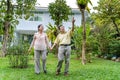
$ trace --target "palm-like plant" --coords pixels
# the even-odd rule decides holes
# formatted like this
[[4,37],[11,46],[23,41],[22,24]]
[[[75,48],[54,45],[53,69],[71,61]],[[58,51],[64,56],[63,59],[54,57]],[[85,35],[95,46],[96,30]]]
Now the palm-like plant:
[[46,32],[48,36],[49,40],[51,40],[52,44],[53,43],[58,33],[57,31],[57,27],[52,25],[50,22],[47,27],[48,28]]
[[85,10],[86,8],[89,12],[88,5],[89,2],[92,6],[92,4],[90,0],[89,0],[77,0],[77,4],[81,12],[82,16],[82,20],[83,34],[83,38],[82,51],[82,63],[83,65],[86,64],[86,59],[85,55],[86,47],[86,32],[85,19]]

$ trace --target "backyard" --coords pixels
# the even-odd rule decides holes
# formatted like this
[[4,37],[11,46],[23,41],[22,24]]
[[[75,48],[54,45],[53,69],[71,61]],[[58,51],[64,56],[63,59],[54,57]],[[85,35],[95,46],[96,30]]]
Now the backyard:
[[21,69],[15,68],[10,68],[9,63],[7,62],[9,62],[7,57],[1,58],[0,59],[0,80],[119,80],[120,78],[120,69],[119,71],[120,67],[120,63],[119,62],[109,61],[111,60],[106,60],[99,58],[93,57],[92,59],[92,63],[87,63],[86,65],[82,65],[80,60],[78,60],[76,59],[76,55],[73,55],[72,53],[71,58],[69,75],[68,76],[64,76],[63,74],[64,68],[64,64],[63,66],[61,74],[58,76],[55,75],[56,66],[57,62],[57,57],[54,56],[56,55],[50,54],[49,53],[47,60],[47,69],[48,73],[46,74],[45,75],[42,71],[39,75],[36,75],[34,72],[34,61],[32,56],[29,56],[29,63],[28,68]]
[[[76,0],[72,0],[72,4],[75,1],[76,8],[68,5],[67,2],[71,0],[54,0],[54,2],[50,2],[46,7],[42,6],[40,1],[45,2],[53,1],[51,0],[47,1],[47,0],[41,1],[43,0],[0,0],[0,7],[1,5],[0,12],[0,80],[120,80],[120,5],[120,0]],[[41,70],[41,74],[35,74],[34,69],[34,55],[37,50],[43,51],[42,57],[46,57],[46,49],[49,53],[47,59],[47,75]],[[56,69],[58,61],[56,54],[60,53],[58,52],[63,52],[62,56],[66,52],[67,57],[69,57],[70,52],[71,54],[69,71],[69,75],[67,76],[64,75],[64,71],[65,63],[62,67],[62,72],[56,76]],[[96,1],[98,5],[92,7],[91,9],[88,4],[92,5]],[[64,46],[65,48],[59,50],[58,46],[55,47],[55,45],[59,45],[59,47]],[[38,42],[38,49],[36,49],[36,45]],[[94,12],[90,12],[93,8]],[[66,59],[66,62],[70,59]],[[44,59],[43,63],[46,60]],[[39,6],[36,4],[40,4]],[[71,29],[69,30],[66,29]],[[70,48],[71,45],[71,50]]]

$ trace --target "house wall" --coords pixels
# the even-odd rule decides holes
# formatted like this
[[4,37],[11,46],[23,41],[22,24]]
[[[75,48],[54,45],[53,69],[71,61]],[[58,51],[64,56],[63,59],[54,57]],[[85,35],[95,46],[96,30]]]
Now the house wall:
[[[44,28],[45,31],[47,28],[47,26],[50,22],[53,26],[54,24],[54,22],[49,15],[51,14],[48,13],[44,13],[42,14],[38,15],[40,14],[36,15],[38,16],[43,20],[39,21],[33,21],[21,19],[19,19],[19,23],[16,28],[16,31],[25,34],[23,33],[28,34],[33,34],[35,30],[36,31],[37,31],[37,27],[39,24],[43,24]],[[80,26],[81,24],[81,14],[75,14],[71,16],[74,16],[75,20],[76,20],[75,25]],[[68,30],[68,28],[72,26],[72,22],[71,24],[72,20],[72,18],[70,15],[70,19],[66,22],[63,22],[64,27],[65,25],[66,30]]]
[[[37,33],[37,27],[39,24],[43,24],[44,28],[44,32],[47,28],[47,26],[50,22],[53,26],[54,25],[54,21],[52,20],[49,11],[48,13],[48,8],[38,8],[34,14],[34,16],[29,18],[28,20],[21,19],[17,19],[19,20],[19,24],[17,26],[15,32],[17,33],[15,33],[17,38],[21,38],[17,36],[23,35],[21,36],[27,36],[29,40],[29,36],[30,38],[32,34],[33,35],[36,31]],[[81,14],[79,10],[80,9],[75,9],[77,8],[73,9],[72,8],[72,13],[75,15],[71,15],[70,14],[69,19],[67,22],[63,22],[63,26],[64,25],[66,30],[68,30],[72,25],[72,17],[74,17],[76,21],[75,20],[75,25],[80,26],[81,24],[81,17],[82,19]]]

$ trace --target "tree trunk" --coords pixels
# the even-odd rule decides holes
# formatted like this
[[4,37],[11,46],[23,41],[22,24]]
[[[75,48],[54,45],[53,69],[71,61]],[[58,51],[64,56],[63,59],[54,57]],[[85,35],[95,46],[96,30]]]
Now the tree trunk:
[[85,65],[86,63],[86,59],[85,55],[86,51],[86,32],[85,19],[85,14],[84,13],[85,9],[81,9],[82,17],[82,23],[83,31],[83,35],[82,48],[82,64]]
[[5,56],[7,53],[7,45],[8,41],[9,31],[8,32],[10,24],[10,19],[9,21],[10,15],[9,16],[10,12],[10,0],[7,0],[7,6],[6,17],[7,17],[4,24],[4,28],[3,41],[2,51],[2,55],[0,56],[4,57],[5,57]]
[[112,19],[112,21],[114,25],[119,36],[120,36],[120,32],[118,27],[115,21],[115,20]]
[[6,53],[7,53],[7,49],[8,37],[9,36],[8,32],[9,22],[6,21],[4,25],[5,31],[4,29],[3,40],[2,53],[2,55],[0,56],[5,57]]

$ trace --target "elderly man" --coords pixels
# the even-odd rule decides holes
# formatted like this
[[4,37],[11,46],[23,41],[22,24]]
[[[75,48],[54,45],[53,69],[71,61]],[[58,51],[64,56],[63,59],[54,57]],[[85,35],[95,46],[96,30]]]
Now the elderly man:
[[51,46],[51,51],[54,47],[54,46],[58,44],[59,45],[58,52],[58,62],[57,66],[56,75],[59,75],[61,70],[62,64],[64,60],[65,57],[65,66],[64,75],[67,76],[68,74],[69,64],[70,60],[71,46],[70,47],[71,41],[71,37],[74,30],[74,24],[75,20],[73,16],[72,23],[72,29],[70,29],[70,30],[66,32],[64,26],[61,25],[59,28],[60,28],[60,32],[57,37],[52,47]]

